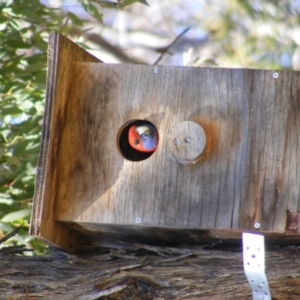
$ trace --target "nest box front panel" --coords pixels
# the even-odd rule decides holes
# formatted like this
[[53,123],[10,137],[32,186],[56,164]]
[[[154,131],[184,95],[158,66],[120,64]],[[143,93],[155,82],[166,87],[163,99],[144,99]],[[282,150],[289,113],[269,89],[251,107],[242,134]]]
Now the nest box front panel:
[[[299,204],[299,184],[295,174],[298,167],[297,152],[299,148],[298,128],[300,128],[297,103],[299,74],[285,71],[276,79],[271,71],[197,68],[131,65],[110,65],[98,63],[75,63],[64,114],[60,155],[57,159],[59,169],[55,219],[61,221],[152,226],[166,226],[183,228],[252,228],[258,222],[262,229],[284,231],[286,210],[297,211]],[[136,121],[151,123],[158,131],[158,147],[152,155],[136,154],[127,143],[128,127]]]

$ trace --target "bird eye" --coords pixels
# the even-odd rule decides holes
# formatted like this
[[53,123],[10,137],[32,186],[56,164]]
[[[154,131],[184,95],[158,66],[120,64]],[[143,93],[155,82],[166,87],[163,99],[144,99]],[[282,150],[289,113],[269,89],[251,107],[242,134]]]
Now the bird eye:
[[139,144],[139,140],[137,138],[134,142],[135,145],[138,145]]

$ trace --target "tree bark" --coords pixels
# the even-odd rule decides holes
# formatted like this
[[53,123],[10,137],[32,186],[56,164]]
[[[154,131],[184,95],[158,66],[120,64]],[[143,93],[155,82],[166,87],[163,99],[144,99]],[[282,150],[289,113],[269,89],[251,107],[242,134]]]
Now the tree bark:
[[[121,250],[107,249],[101,249],[96,252],[79,255],[72,255],[53,249],[52,255],[28,257],[0,252],[0,299],[68,299],[91,300],[99,299],[103,300],[114,299],[203,299],[252,299],[251,290],[244,273],[243,266],[242,252],[240,248],[208,248],[198,246],[170,248],[164,247],[152,247],[140,245],[132,245]],[[300,264],[298,247],[279,247],[266,250],[266,273],[273,299],[300,299]]]

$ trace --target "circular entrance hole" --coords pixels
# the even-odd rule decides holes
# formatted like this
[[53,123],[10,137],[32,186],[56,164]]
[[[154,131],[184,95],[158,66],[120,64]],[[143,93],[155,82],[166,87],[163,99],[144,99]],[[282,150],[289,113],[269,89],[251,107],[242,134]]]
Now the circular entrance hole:
[[133,126],[139,127],[142,126],[147,126],[152,129],[150,130],[154,130],[157,135],[157,142],[158,140],[158,132],[156,128],[151,122],[144,120],[132,120],[122,126],[119,132],[118,137],[118,141],[117,142],[120,153],[127,159],[131,161],[141,161],[146,159],[150,157],[155,151],[157,149],[154,149],[154,151],[148,152],[142,152],[135,149],[129,144],[129,139],[128,137],[130,128]]

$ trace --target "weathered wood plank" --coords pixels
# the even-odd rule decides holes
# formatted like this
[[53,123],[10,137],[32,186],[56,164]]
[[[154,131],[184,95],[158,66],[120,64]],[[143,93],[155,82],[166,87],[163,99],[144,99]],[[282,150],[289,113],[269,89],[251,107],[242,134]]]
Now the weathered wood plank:
[[[49,67],[47,87],[47,100],[41,153],[32,221],[31,234],[43,237],[53,243],[71,251],[79,251],[83,242],[77,235],[65,227],[63,222],[97,225],[141,226],[140,231],[145,236],[147,226],[165,232],[162,228],[189,229],[230,230],[253,230],[255,222],[260,224],[259,230],[270,233],[286,231],[287,210],[296,213],[299,209],[300,185],[297,174],[299,166],[299,107],[300,72],[280,71],[275,79],[272,71],[260,70],[130,65],[109,65],[98,63],[96,59],[60,35],[52,35],[49,48]],[[201,156],[192,163],[176,159],[168,141],[173,138],[174,128],[186,121],[193,122],[204,129],[206,136],[206,146]],[[149,157],[138,153],[130,153],[126,133],[129,123],[137,119],[150,121],[157,128],[159,135],[159,144],[155,153]]]
[[81,243],[81,238],[59,223],[54,221],[54,216],[56,207],[57,193],[57,181],[60,170],[57,169],[61,146],[64,142],[62,139],[62,132],[65,114],[66,113],[60,109],[66,106],[69,100],[70,83],[73,79],[72,74],[73,63],[77,61],[90,61],[95,62],[100,61],[60,34],[50,34],[49,38],[48,55],[47,89],[45,113],[43,123],[42,142],[39,160],[35,193],[31,221],[30,234],[41,237],[54,244],[71,251],[80,251]]
[[[216,248],[206,249],[199,247],[184,247],[176,248],[154,247],[139,245],[133,245],[122,250],[103,249],[97,252],[77,256],[55,251],[51,256],[29,257],[0,254],[0,299],[53,299],[74,300],[99,299],[103,300],[116,299],[128,300],[139,299],[173,299],[220,299],[224,300],[241,299],[245,300],[252,299],[250,288],[243,270],[242,255],[239,249],[220,250]],[[266,250],[266,272],[273,300],[296,300],[300,298],[300,270],[299,249],[295,248],[275,248]]]
[[[212,228],[253,229],[254,222],[260,222],[262,230],[285,232],[286,210],[298,208],[299,196],[295,167],[297,154],[298,132],[290,127],[298,126],[298,119],[289,117],[293,103],[292,95],[298,87],[293,78],[299,77],[299,73],[283,71],[277,79],[273,79],[273,71],[166,67],[158,67],[158,73],[153,73],[153,66],[110,65],[87,63],[80,63],[74,66],[74,79],[70,91],[68,107],[63,108],[66,119],[63,136],[64,143],[61,148],[60,183],[59,201],[56,216],[57,220],[87,222],[123,224],[135,224],[139,217],[143,226],[174,226],[178,228]],[[117,139],[120,129],[128,120],[145,119],[151,121],[158,129],[160,138],[157,150],[149,159],[137,162],[124,159],[118,150]],[[170,131],[177,124],[186,120],[192,120],[203,126],[210,140],[201,160],[194,165],[183,165],[174,160],[168,151],[167,138]],[[277,183],[282,172],[286,173],[278,194]],[[282,207],[275,203],[280,196]],[[286,161],[285,156],[293,157]]]

